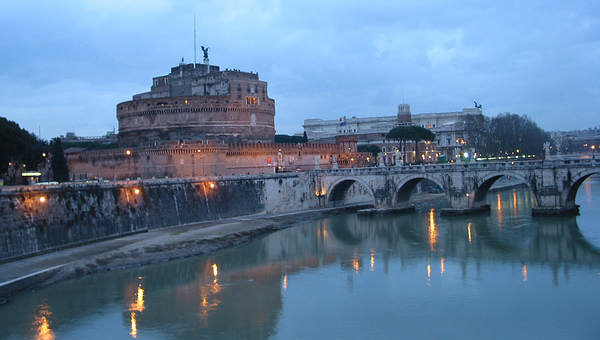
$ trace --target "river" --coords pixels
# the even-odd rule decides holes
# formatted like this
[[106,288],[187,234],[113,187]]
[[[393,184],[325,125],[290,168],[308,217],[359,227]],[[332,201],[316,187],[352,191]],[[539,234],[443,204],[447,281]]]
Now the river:
[[522,187],[488,194],[491,213],[485,216],[446,218],[439,217],[439,206],[431,206],[405,216],[360,217],[352,213],[339,214],[262,236],[247,244],[222,250],[210,255],[119,271],[102,273],[58,283],[40,290],[22,293],[0,308],[0,338],[5,339],[176,339],[398,339],[437,339],[450,338],[473,339],[597,339],[600,329],[595,316],[600,305],[600,178],[596,176],[584,182],[576,198],[582,209],[580,216],[568,218],[532,218],[529,213],[533,203],[532,193]]

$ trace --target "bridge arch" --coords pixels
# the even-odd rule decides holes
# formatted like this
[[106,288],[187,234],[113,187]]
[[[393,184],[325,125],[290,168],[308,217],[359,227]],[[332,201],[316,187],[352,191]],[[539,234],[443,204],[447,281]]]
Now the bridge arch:
[[335,203],[336,202],[344,201],[344,200],[349,189],[356,183],[365,188],[368,192],[370,198],[374,206],[375,204],[375,196],[373,191],[371,187],[365,182],[363,180],[356,177],[345,177],[338,179],[328,186],[327,193],[327,202]]
[[510,172],[498,172],[492,173],[484,177],[484,181],[480,184],[478,186],[475,190],[473,201],[474,204],[485,202],[488,193],[491,187],[496,181],[505,176],[509,177],[513,177],[517,179],[524,184],[531,190],[534,190],[531,187],[531,183],[524,177],[516,173]]
[[565,188],[563,196],[562,201],[563,206],[568,207],[575,207],[575,201],[577,193],[582,183],[588,178],[595,174],[600,174],[600,169],[594,169],[592,170],[588,170],[580,172],[573,176],[572,177],[572,183],[569,188]]
[[433,176],[425,176],[418,174],[406,178],[402,178],[401,182],[399,182],[396,188],[392,202],[394,206],[409,202],[413,190],[421,181],[426,180],[430,181],[434,183],[445,192],[447,191],[443,183],[441,178],[437,178]]

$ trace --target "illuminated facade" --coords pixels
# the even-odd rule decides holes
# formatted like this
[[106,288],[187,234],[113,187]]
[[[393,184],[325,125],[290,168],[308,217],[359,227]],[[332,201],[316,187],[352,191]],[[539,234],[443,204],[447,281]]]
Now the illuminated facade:
[[256,73],[233,70],[221,71],[218,66],[203,64],[182,64],[172,68],[168,75],[154,77],[150,91],[134,95],[132,100],[117,104],[117,117],[119,124],[119,145],[128,147],[154,145],[164,143],[186,141],[184,142],[215,141],[230,143],[251,142],[272,143],[275,132],[274,125],[275,105],[274,100],[268,97],[267,82],[261,81]]

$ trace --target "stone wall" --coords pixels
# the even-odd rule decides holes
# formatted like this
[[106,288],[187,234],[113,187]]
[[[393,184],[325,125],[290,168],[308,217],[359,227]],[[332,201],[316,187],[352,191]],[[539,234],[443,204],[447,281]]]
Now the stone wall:
[[127,148],[94,151],[66,152],[71,180],[94,179],[101,178],[111,180],[162,178],[183,178],[201,176],[221,176],[267,174],[284,171],[307,171],[315,169],[315,156],[321,169],[328,169],[332,167],[333,155],[337,155],[339,167],[352,167],[365,166],[370,155],[356,152],[356,144],[346,142],[334,144],[314,143],[286,144],[280,143],[267,143],[263,144],[253,143],[228,144],[218,143],[178,143],[149,147]]
[[[265,175],[200,178],[144,180],[36,186],[4,187],[0,191],[0,260],[46,251],[55,248],[122,235],[137,231],[252,214],[289,212],[329,206],[317,174],[304,172]],[[368,189],[357,184],[347,191],[344,203],[372,202]]]
[[51,248],[123,234],[143,229],[150,229],[256,213],[265,212],[265,183],[268,179],[247,178],[240,179],[204,181],[191,179],[181,180],[138,181],[73,185],[35,186],[9,188],[3,189],[0,193],[0,259],[40,252]]

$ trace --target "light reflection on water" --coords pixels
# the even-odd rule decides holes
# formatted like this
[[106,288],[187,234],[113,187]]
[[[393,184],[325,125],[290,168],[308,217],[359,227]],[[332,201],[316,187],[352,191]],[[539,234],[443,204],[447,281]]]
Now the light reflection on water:
[[600,297],[597,293],[600,282],[600,253],[595,238],[599,233],[596,222],[600,213],[593,205],[600,197],[600,183],[594,178],[584,183],[577,199],[583,214],[577,218],[531,219],[530,210],[534,203],[530,191],[519,189],[491,193],[488,199],[492,210],[489,215],[464,218],[440,218],[438,206],[407,216],[359,217],[353,214],[336,215],[264,236],[248,244],[195,258],[122,271],[105,273],[60,283],[38,291],[23,294],[7,305],[0,308],[0,338],[72,339],[137,338],[150,339],[173,338],[255,339],[322,338],[474,338],[521,338],[525,334],[534,334],[544,339],[591,338],[600,331],[593,319]]
[[55,340],[55,335],[50,325],[50,318],[52,314],[49,309],[49,306],[46,304],[41,304],[39,307],[38,315],[36,315],[33,322],[35,330],[35,340]]

